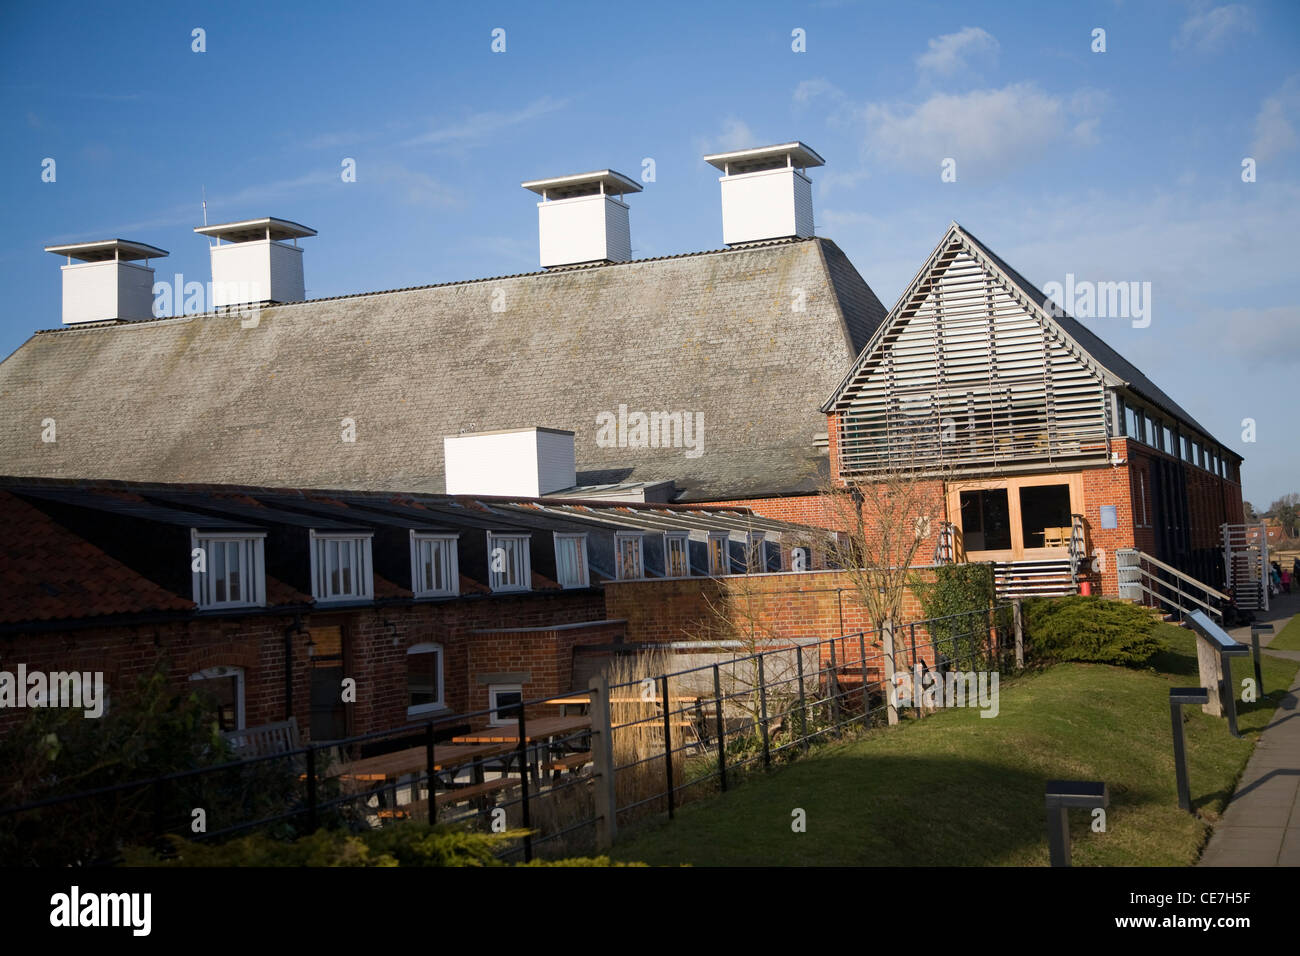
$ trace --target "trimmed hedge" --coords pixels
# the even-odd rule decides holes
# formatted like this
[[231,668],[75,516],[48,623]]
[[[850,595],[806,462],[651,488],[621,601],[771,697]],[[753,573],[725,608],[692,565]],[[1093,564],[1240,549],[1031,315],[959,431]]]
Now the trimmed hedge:
[[1126,602],[1087,596],[1068,596],[1051,598],[1029,598],[1023,602],[1023,618],[1026,642],[1035,658],[1043,662],[1075,661],[1104,663],[1128,666],[1145,666],[1157,654],[1168,649],[1159,635],[1159,624],[1149,609]]

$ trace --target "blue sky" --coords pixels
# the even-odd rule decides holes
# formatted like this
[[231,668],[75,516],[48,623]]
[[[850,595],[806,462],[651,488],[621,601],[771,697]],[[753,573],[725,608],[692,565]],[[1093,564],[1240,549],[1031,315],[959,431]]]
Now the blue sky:
[[[1300,486],[1300,274],[1292,240],[1300,191],[1300,5],[1293,3],[844,3],[460,4],[129,4],[104,17],[102,4],[8,5],[0,15],[0,101],[5,147],[0,153],[0,275],[8,300],[0,315],[0,354],[8,355],[36,329],[59,325],[60,271],[44,244],[119,236],[167,248],[157,274],[207,282],[207,240],[193,234],[205,189],[210,222],[276,215],[320,230],[304,243],[308,296],[316,297],[536,270],[536,198],[518,187],[523,180],[608,167],[639,177],[645,157],[655,160],[655,180],[631,200],[634,256],[649,257],[721,246],[717,173],[700,160],[704,152],[802,139],[828,159],[812,176],[818,233],[836,241],[889,306],[955,218],[1037,284],[1075,280],[1151,282],[1151,325],[1104,317],[1087,321],[1227,444],[1245,456],[1245,496],[1258,507]],[[1257,181],[1242,182],[1242,158],[1256,159]],[[942,159],[956,159],[956,182],[941,182]],[[341,181],[343,159],[356,160],[357,182]],[[56,182],[41,182],[44,158],[56,159]],[[506,52],[492,53],[492,29],[505,29]],[[1256,420],[1256,442],[1242,442],[1244,418]],[[205,30],[206,53],[192,52],[193,29]],[[1094,28],[1105,29],[1106,52],[1092,52]],[[805,31],[807,52],[792,51],[792,30]]]

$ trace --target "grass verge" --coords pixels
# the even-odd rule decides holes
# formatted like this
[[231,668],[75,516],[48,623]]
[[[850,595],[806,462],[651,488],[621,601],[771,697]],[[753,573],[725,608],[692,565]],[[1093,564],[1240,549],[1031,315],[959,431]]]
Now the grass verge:
[[1277,650],[1300,651],[1300,614],[1292,617],[1288,624],[1278,633],[1268,645],[1268,649]]
[[[1172,647],[1145,670],[1073,662],[1030,673],[1002,684],[999,717],[981,718],[977,709],[953,709],[849,742],[827,744],[804,759],[747,782],[732,791],[682,808],[674,822],[646,826],[624,837],[611,856],[618,860],[711,866],[838,865],[850,866],[1047,865],[1043,787],[1048,779],[1104,780],[1112,798],[1104,833],[1091,832],[1086,811],[1072,812],[1073,863],[1077,866],[1180,866],[1194,863],[1244,767],[1257,738],[1300,664],[1270,657],[1263,662],[1263,678],[1273,694],[1253,703],[1238,702],[1241,740],[1229,737],[1225,721],[1186,707],[1185,724],[1194,815],[1178,810],[1170,733],[1168,688],[1198,684],[1193,634],[1166,624],[1161,631]],[[806,814],[806,832],[792,832],[796,810]],[[1248,660],[1238,665],[1238,674],[1250,674]]]

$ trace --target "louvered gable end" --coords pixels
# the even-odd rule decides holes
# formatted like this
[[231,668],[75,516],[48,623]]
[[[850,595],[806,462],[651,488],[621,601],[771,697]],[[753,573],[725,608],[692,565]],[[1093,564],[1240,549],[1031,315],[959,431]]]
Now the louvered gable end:
[[845,478],[880,476],[891,472],[965,474],[1006,471],[1057,464],[1073,467],[1107,459],[1107,402],[1105,374],[1072,342],[954,226],[865,350],[828,409],[839,412],[839,474]]

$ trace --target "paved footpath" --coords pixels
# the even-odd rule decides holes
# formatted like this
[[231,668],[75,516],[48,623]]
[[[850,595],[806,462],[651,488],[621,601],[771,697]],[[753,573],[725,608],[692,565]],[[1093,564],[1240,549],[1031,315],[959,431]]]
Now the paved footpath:
[[[1300,673],[1297,677],[1264,730],[1220,822],[1216,827],[1199,864],[1203,866],[1300,866]],[[1300,611],[1300,594],[1294,593],[1272,600],[1270,611],[1260,619],[1274,625],[1276,635],[1294,615]],[[1250,627],[1232,629],[1234,639],[1250,644]],[[1300,652],[1265,650],[1264,654],[1300,660]],[[1261,645],[1265,648],[1274,635],[1262,634]]]

